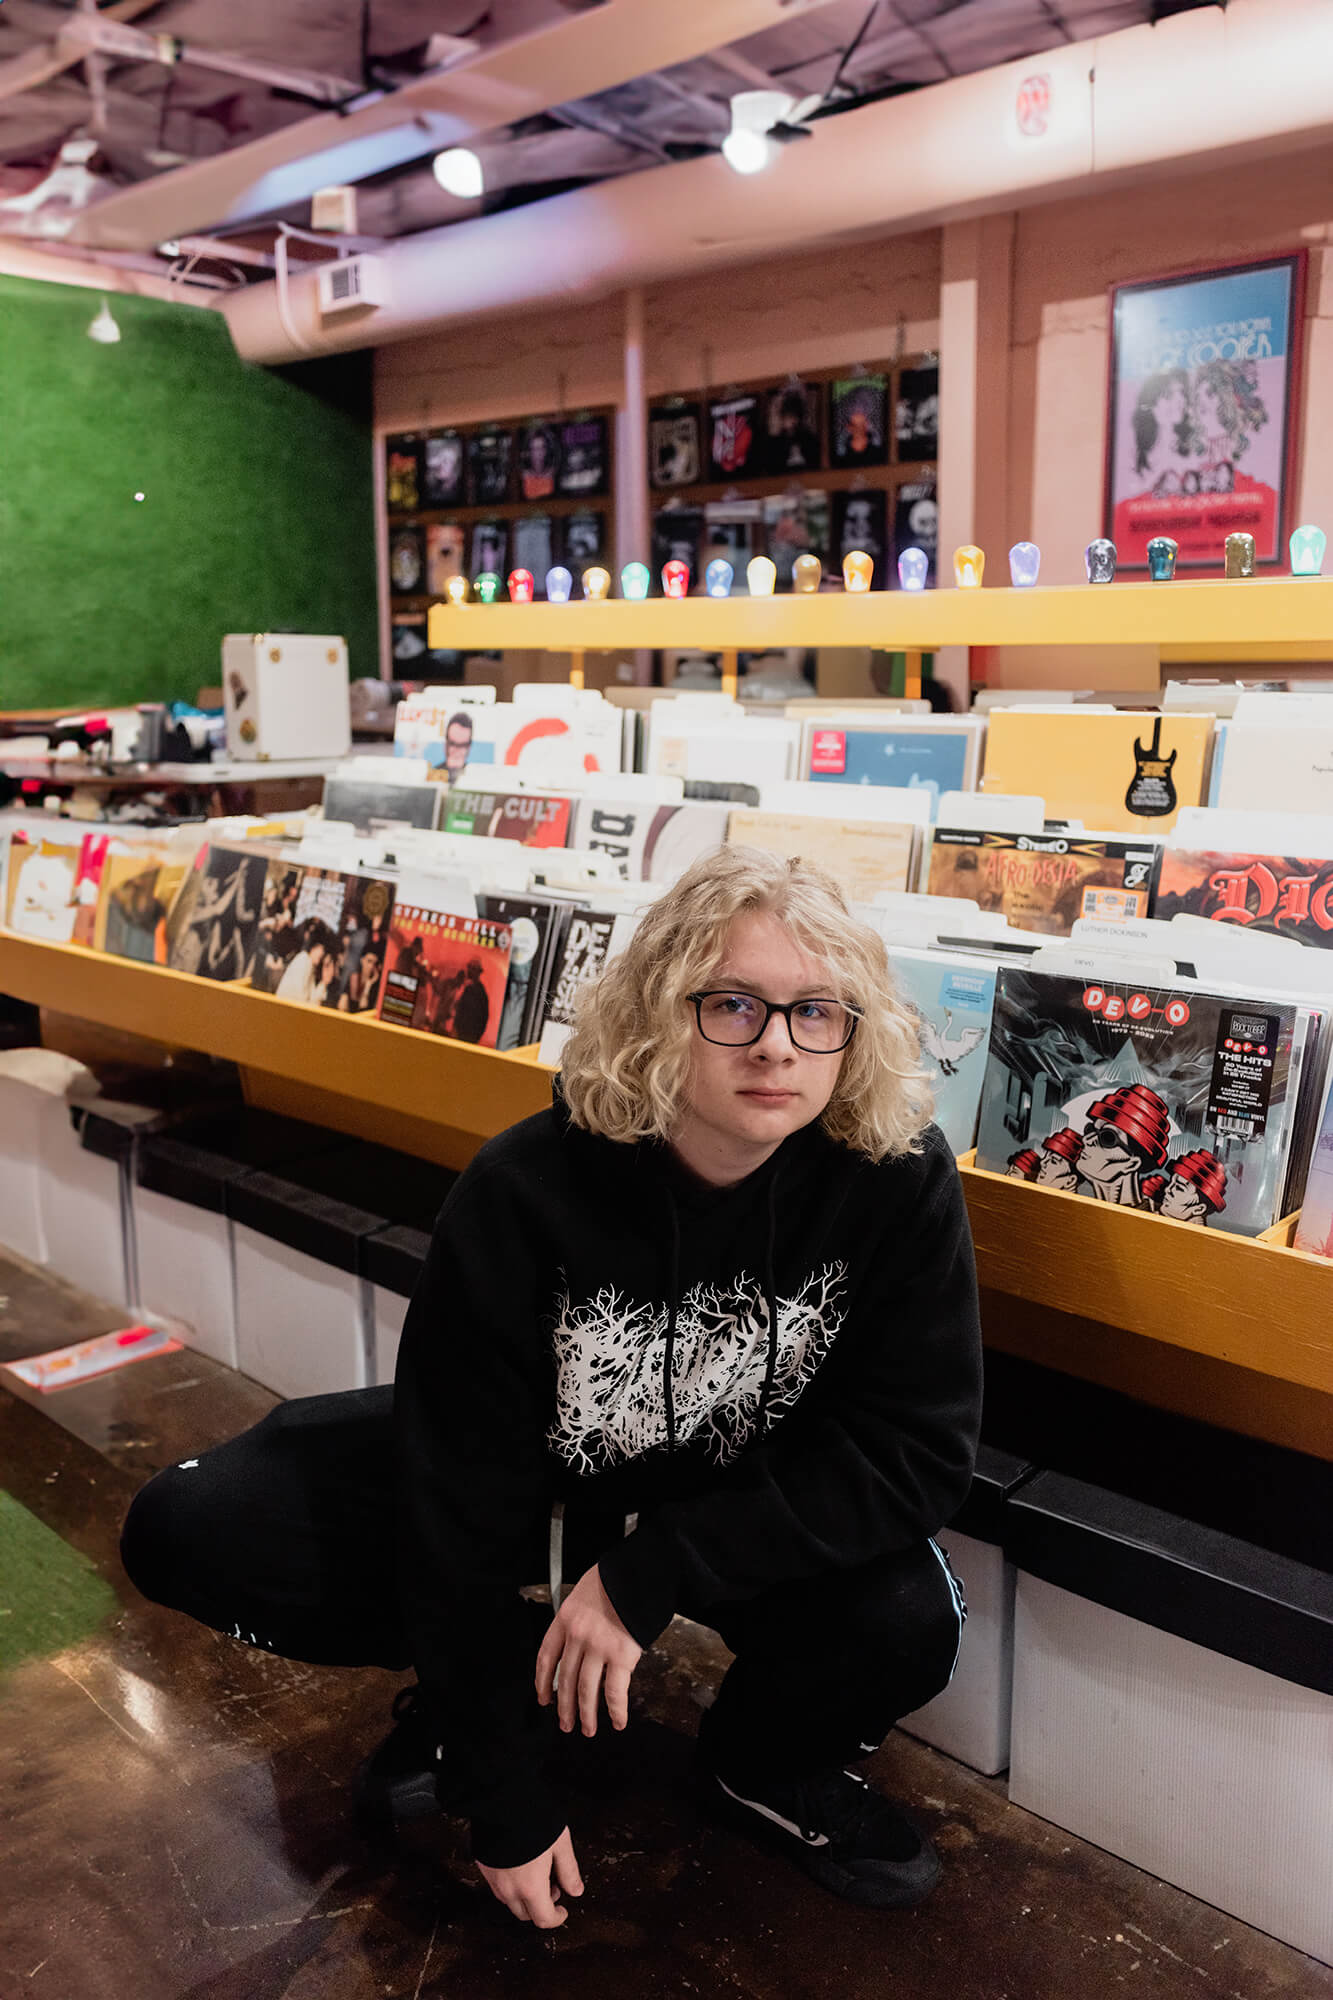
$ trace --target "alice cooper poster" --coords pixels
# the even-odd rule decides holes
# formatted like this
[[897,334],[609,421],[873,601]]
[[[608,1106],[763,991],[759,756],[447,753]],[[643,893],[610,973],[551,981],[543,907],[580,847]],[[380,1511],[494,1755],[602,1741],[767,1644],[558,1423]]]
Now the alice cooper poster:
[[1260,262],[1119,286],[1113,292],[1104,532],[1116,543],[1121,571],[1146,569],[1148,539],[1166,535],[1178,542],[1178,568],[1222,571],[1225,538],[1234,531],[1254,535],[1256,563],[1275,568],[1286,566],[1293,436],[1298,413],[1299,363],[1303,334],[1304,252]]

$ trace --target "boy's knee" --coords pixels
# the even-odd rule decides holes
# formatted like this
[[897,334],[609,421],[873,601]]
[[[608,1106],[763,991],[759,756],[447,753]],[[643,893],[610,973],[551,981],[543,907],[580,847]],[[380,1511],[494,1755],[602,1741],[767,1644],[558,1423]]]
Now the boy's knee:
[[187,1572],[189,1548],[193,1539],[189,1518],[196,1512],[186,1470],[175,1465],[156,1475],[134,1496],[122,1526],[120,1556],[124,1570],[141,1594],[154,1602],[173,1604],[182,1576]]

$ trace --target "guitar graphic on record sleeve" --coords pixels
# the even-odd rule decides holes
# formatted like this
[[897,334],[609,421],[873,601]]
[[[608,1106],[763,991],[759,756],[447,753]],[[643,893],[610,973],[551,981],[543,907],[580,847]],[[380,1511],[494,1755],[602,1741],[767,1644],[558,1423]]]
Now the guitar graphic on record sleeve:
[[1151,744],[1147,747],[1136,737],[1134,745],[1135,773],[1125,795],[1125,810],[1138,817],[1157,818],[1173,814],[1177,808],[1177,795],[1171,773],[1179,752],[1174,748],[1165,759],[1160,752],[1160,740],[1163,718],[1160,713],[1155,716]]

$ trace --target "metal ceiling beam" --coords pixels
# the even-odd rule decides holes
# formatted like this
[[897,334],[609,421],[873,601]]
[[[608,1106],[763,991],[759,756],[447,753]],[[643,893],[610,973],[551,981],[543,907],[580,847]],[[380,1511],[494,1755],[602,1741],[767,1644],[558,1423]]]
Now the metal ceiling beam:
[[[0,100],[37,88],[61,75],[84,60],[84,50],[68,50],[57,46],[55,35],[68,25],[73,16],[55,9],[28,7],[20,11],[28,20],[39,13],[44,17],[43,31],[50,26],[53,38],[50,44],[36,48],[0,64]],[[130,21],[159,4],[159,0],[119,0],[101,11],[100,18],[108,22]],[[21,24],[20,14],[10,1],[9,15]]]
[[364,84],[344,78],[315,73],[234,52],[213,49],[169,35],[156,34],[109,20],[96,11],[79,10],[70,15],[58,38],[57,48],[77,50],[81,59],[91,56],[111,57],[119,61],[157,64],[169,70],[183,64],[236,77],[321,104],[338,105],[364,94]]
[[639,0],[604,0],[604,4],[430,74],[392,94],[375,92],[341,115],[326,113],[107,197],[76,218],[69,240],[92,246],[145,247],[169,237],[286,210],[326,184],[354,181],[586,97],[770,29],[830,0],[677,0],[669,7]]

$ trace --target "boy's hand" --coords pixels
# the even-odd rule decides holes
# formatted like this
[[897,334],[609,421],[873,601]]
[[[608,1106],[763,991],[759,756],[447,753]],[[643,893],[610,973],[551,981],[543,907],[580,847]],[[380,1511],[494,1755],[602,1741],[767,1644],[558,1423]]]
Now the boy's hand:
[[[520,1921],[531,1922],[540,1928],[557,1928],[568,1919],[568,1909],[560,1906],[561,1889],[572,1896],[582,1896],[583,1884],[567,1826],[552,1846],[531,1861],[518,1867],[494,1869],[477,1862],[478,1869],[495,1897],[507,1906]],[[559,1886],[552,1889],[552,1871]]]
[[604,1675],[606,1704],[613,1725],[618,1731],[627,1727],[629,1682],[643,1652],[621,1622],[603,1588],[597,1566],[592,1567],[566,1597],[544,1639],[536,1663],[535,1685],[540,1704],[549,1706],[558,1669],[558,1712],[561,1729],[572,1732],[577,1715],[587,1738],[596,1734],[599,1696]]

